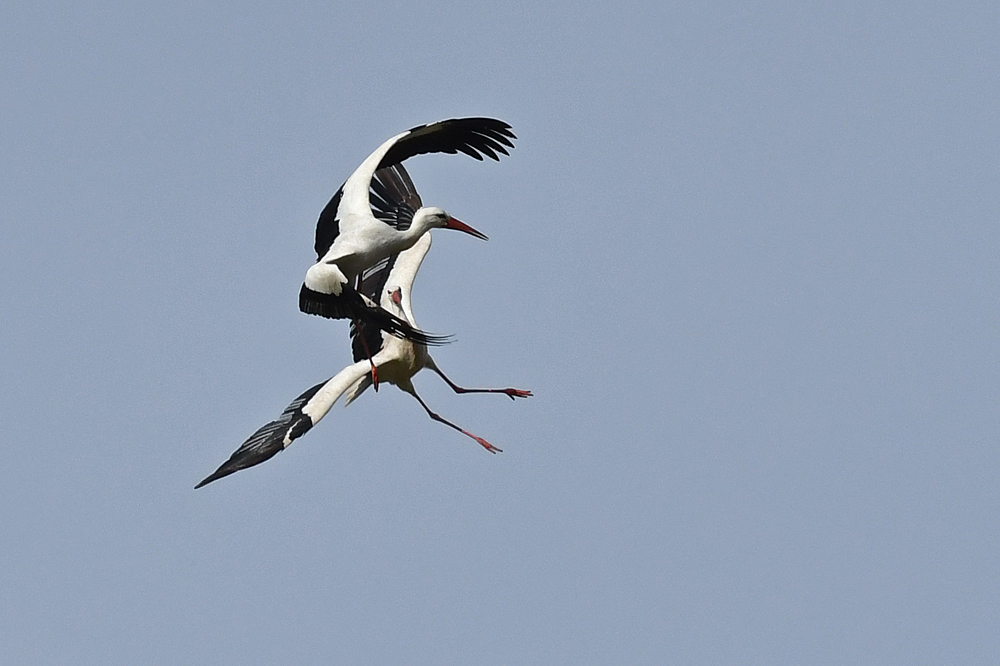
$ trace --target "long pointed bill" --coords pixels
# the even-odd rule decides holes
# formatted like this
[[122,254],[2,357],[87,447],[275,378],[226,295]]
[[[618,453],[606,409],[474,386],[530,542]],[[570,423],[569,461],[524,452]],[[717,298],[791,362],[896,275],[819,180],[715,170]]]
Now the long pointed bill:
[[445,227],[446,228],[462,231],[482,240],[488,240],[487,236],[464,223],[454,217],[450,217]]

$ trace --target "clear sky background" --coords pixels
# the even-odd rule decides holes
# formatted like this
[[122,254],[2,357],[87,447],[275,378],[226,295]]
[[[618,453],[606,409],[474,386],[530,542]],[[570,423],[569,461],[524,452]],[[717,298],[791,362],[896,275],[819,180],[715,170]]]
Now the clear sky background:
[[[993,664],[1000,654],[1000,332],[1000,124],[1000,12],[996,3],[728,3],[696,8],[665,3],[444,3],[174,4],[12,1],[0,8],[0,420],[5,437],[0,477],[0,652],[5,663],[66,664],[216,663],[637,664]],[[417,124],[469,114],[503,118],[520,137],[510,159],[482,164],[462,156],[422,156],[407,163],[423,198],[489,234],[489,242],[440,231],[415,285],[414,309],[425,330],[458,336],[433,356],[459,384],[531,388],[534,399],[455,395],[431,373],[417,376],[417,387],[435,410],[505,449],[497,456],[428,418],[414,400],[390,385],[331,415],[273,460],[194,492],[192,487],[295,396],[350,362],[347,324],[299,314],[296,294],[310,262],[316,216],[342,181],[382,140]]]

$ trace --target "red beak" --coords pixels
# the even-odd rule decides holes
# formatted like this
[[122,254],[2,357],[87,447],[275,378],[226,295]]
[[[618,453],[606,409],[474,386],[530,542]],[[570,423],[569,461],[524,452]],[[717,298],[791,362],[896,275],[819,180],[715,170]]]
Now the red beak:
[[488,240],[488,237],[484,234],[467,225],[454,217],[450,217],[445,227],[446,228],[462,231],[473,236],[483,240]]

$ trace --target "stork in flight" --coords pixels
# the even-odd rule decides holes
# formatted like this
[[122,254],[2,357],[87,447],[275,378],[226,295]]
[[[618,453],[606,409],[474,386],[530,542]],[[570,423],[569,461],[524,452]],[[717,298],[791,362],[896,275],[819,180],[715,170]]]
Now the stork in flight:
[[491,118],[459,118],[418,126],[389,139],[370,155],[339,189],[321,213],[317,224],[315,246],[317,261],[307,272],[300,292],[299,305],[301,311],[330,318],[350,318],[420,344],[442,344],[448,337],[433,336],[416,329],[410,323],[361,295],[351,284],[357,276],[377,263],[410,247],[429,230],[435,228],[455,229],[485,240],[486,236],[436,207],[420,207],[407,217],[405,227],[395,215],[380,215],[370,196],[374,174],[379,170],[399,165],[408,158],[425,153],[464,153],[480,161],[484,155],[499,161],[499,154],[507,155],[515,136],[507,123]]
[[[347,391],[346,404],[350,404],[373,383],[369,365],[378,366],[382,378],[414,396],[431,418],[472,438],[491,453],[498,453],[500,449],[433,412],[419,396],[412,384],[412,377],[424,367],[434,371],[457,393],[500,393],[514,399],[532,396],[530,391],[512,388],[498,389],[469,389],[456,385],[438,368],[425,345],[396,337],[361,319],[352,329],[355,362],[330,379],[311,388],[295,399],[276,420],[261,427],[242,444],[222,466],[195,487],[201,487],[215,480],[268,460],[307,432],[322,419],[341,396]],[[416,326],[410,300],[410,295],[415,276],[431,244],[431,233],[425,233],[409,249],[389,257],[362,273],[358,281],[358,291],[412,326]],[[404,168],[397,164],[379,171],[373,185],[376,212],[384,214],[393,209],[403,227],[420,207],[420,201]],[[368,350],[377,350],[369,358]]]

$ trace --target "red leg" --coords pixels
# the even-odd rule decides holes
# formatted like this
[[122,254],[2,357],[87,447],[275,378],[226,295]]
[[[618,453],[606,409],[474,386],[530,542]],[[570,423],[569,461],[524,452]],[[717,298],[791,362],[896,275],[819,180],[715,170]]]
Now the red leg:
[[446,420],[433,412],[415,392],[411,393],[420,403],[431,418],[436,421],[444,424],[475,440],[488,451],[495,454],[503,450],[494,446],[487,441]]
[[355,321],[355,327],[358,332],[359,339],[371,365],[371,372],[373,385],[375,392],[378,392],[379,384],[377,368],[373,361],[371,353],[363,335],[361,333],[360,322]]
[[505,394],[513,400],[518,397],[523,398],[529,397],[533,395],[531,391],[511,388],[499,389],[472,389],[460,387],[454,383],[439,369],[435,367],[434,368],[437,373],[455,392],[460,394],[467,393],[496,393]]

